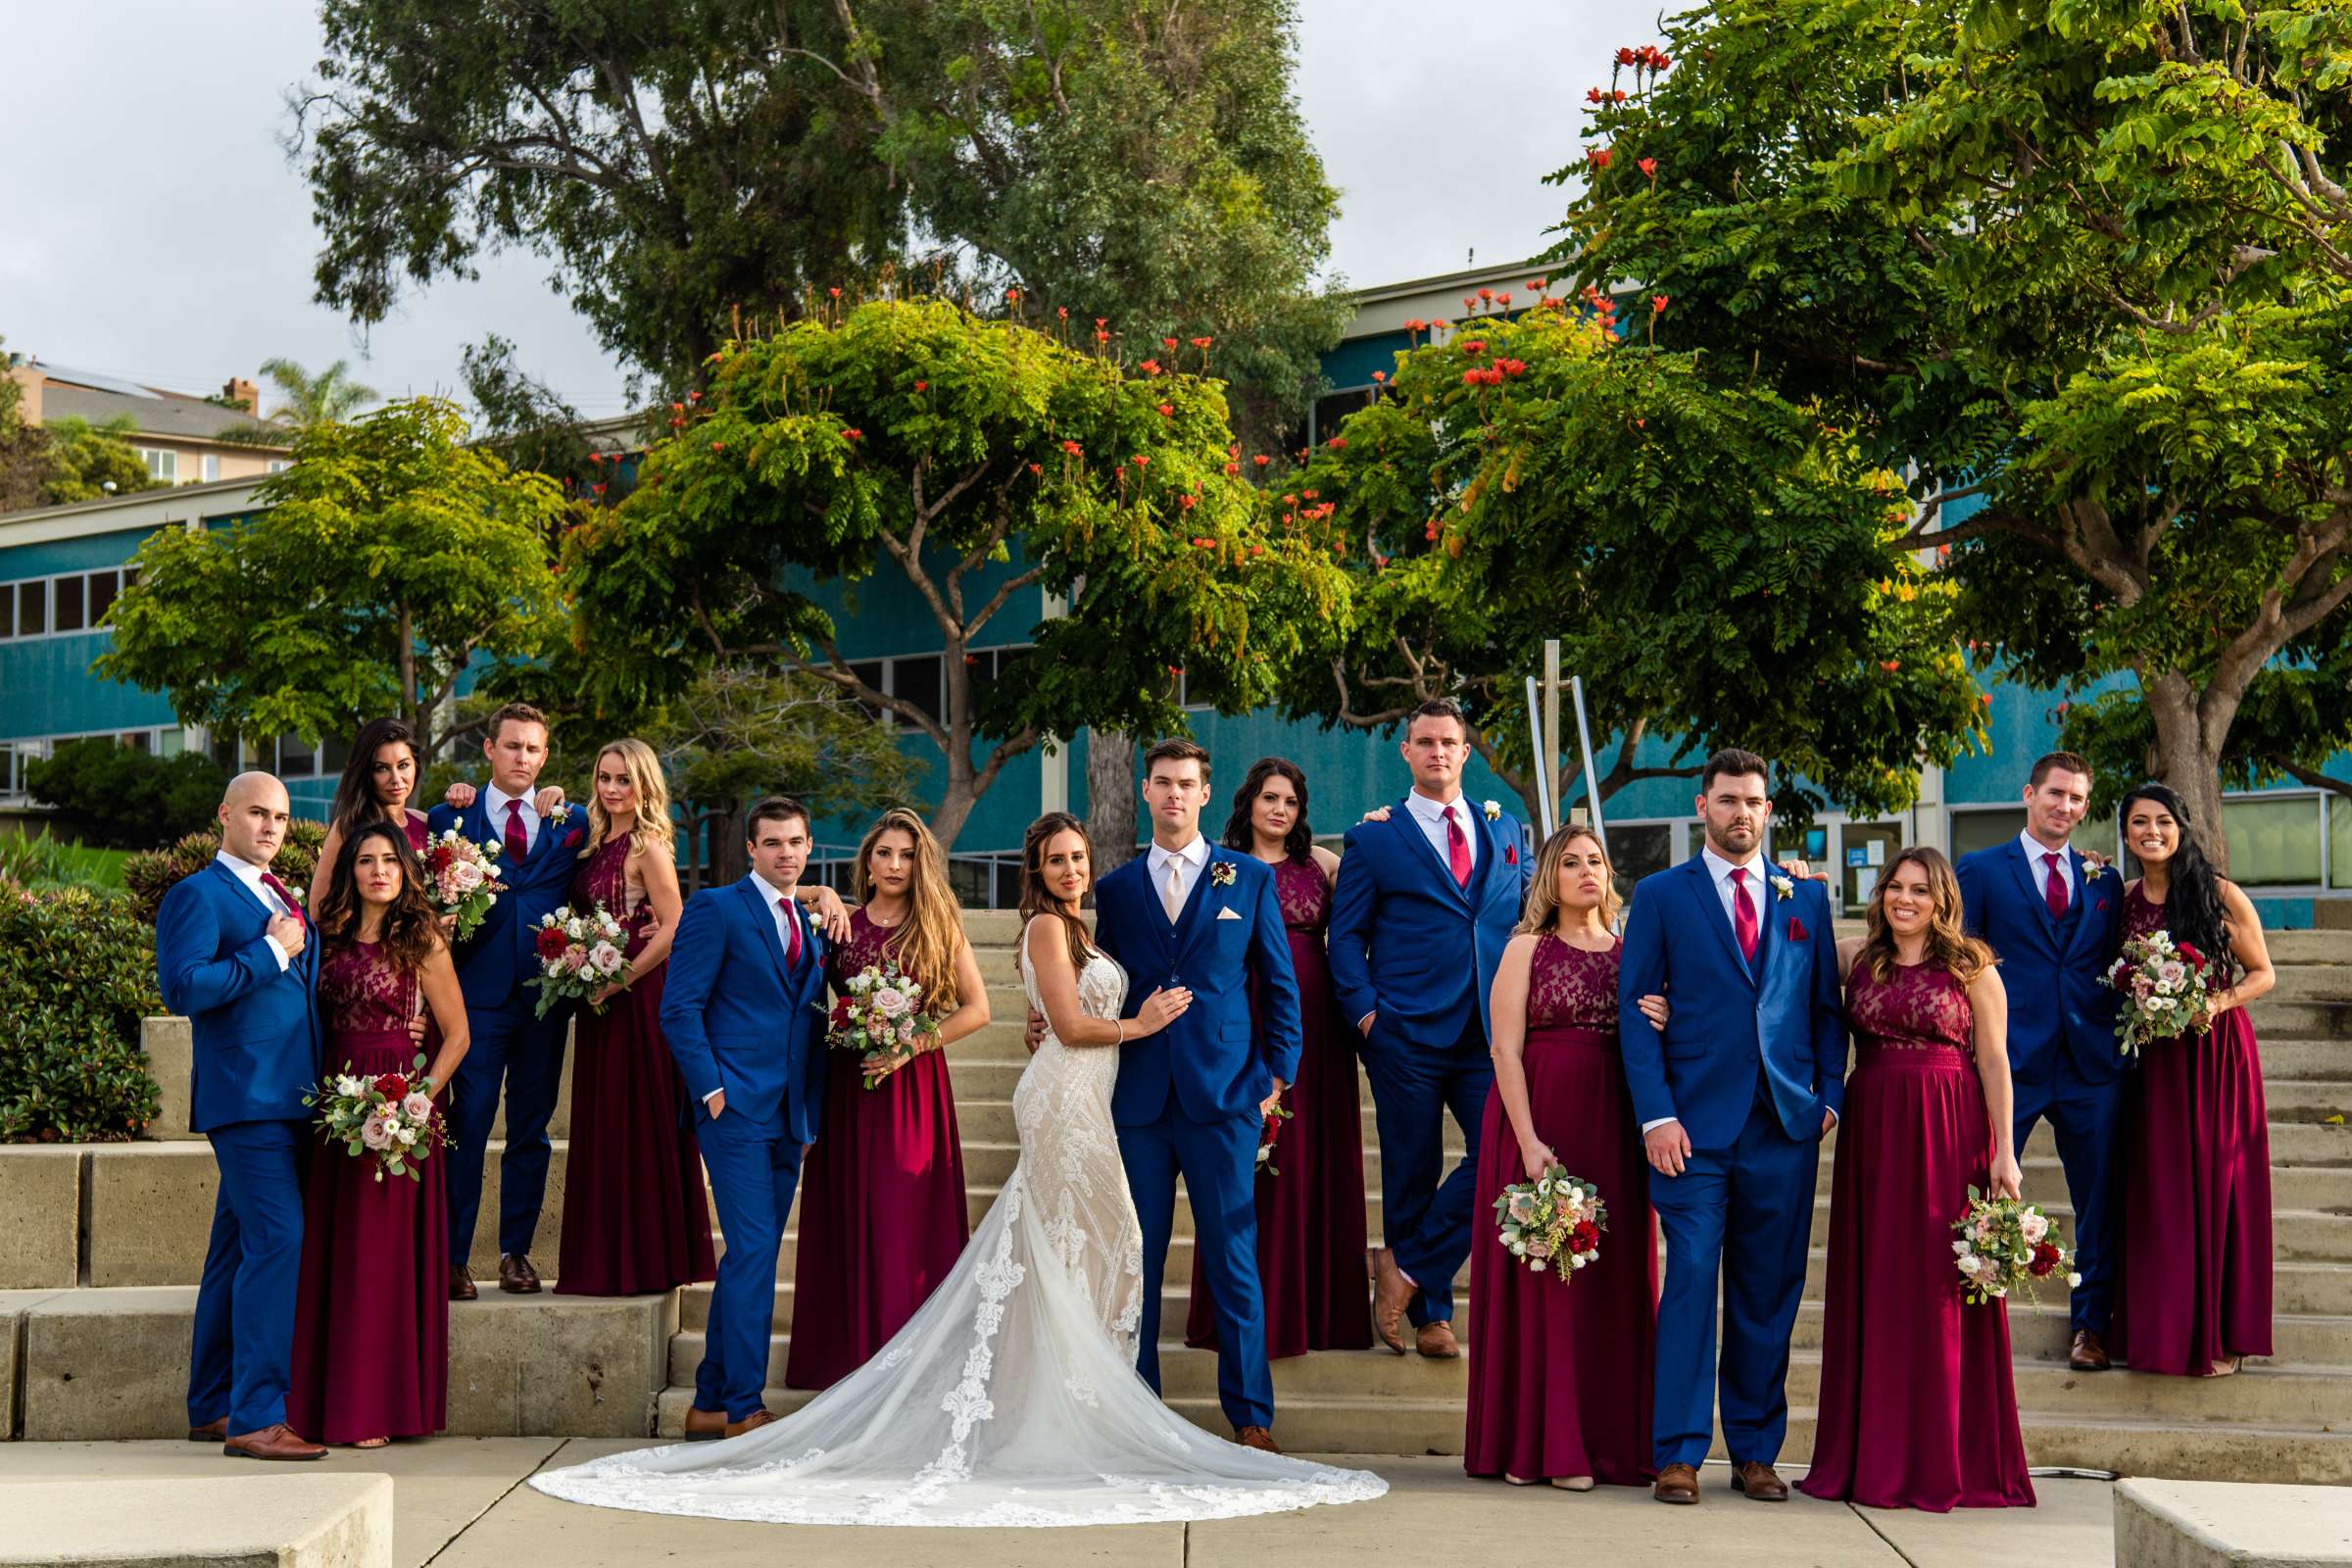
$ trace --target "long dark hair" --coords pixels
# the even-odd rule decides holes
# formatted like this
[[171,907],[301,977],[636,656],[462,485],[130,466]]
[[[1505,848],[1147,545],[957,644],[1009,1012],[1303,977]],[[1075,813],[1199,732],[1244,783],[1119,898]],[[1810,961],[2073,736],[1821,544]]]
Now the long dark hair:
[[443,943],[437,918],[425,896],[421,863],[410,845],[404,825],[380,819],[359,824],[343,839],[318,917],[320,934],[330,950],[339,950],[357,941],[360,928],[360,902],[356,889],[356,861],[364,845],[380,838],[396,848],[402,871],[402,889],[384,914],[377,944],[393,964],[401,970],[414,975]]
[[348,836],[354,823],[383,816],[383,807],[371,788],[376,753],[385,745],[406,744],[416,762],[417,778],[421,783],[422,758],[418,756],[415,731],[406,721],[396,717],[380,717],[367,722],[358,732],[335,791],[329,810],[329,823],[341,826]]
[[1060,899],[1046,886],[1042,866],[1043,850],[1055,835],[1073,831],[1088,845],[1090,887],[1092,882],[1092,847],[1081,822],[1068,812],[1054,811],[1043,814],[1026,829],[1023,842],[1019,911],[1024,927],[1039,914],[1053,914],[1062,921],[1073,968],[1083,971],[1091,956],[1092,946],[1085,924],[1062,906]]
[[1302,769],[1282,757],[1261,758],[1250,766],[1234,798],[1232,810],[1223,833],[1224,847],[1246,854],[1254,854],[1253,803],[1269,778],[1279,776],[1290,782],[1298,798],[1298,816],[1282,842],[1286,858],[1294,862],[1309,859],[1313,837],[1307,821],[1308,789]]
[[1886,916],[1886,894],[1896,873],[1907,864],[1917,865],[1930,885],[1933,911],[1923,936],[1928,963],[1944,968],[1963,989],[1998,960],[1988,946],[1967,934],[1963,919],[1963,903],[1955,870],[1945,856],[1931,846],[1914,846],[1895,854],[1879,878],[1865,910],[1866,939],[1854,957],[1853,969],[1867,969],[1878,983],[1891,980],[1896,965],[1894,938]]
[[2164,906],[2166,930],[2176,944],[2187,942],[2217,963],[2225,963],[2230,954],[2225,907],[2220,895],[2220,877],[2202,852],[2192,820],[2177,794],[2162,783],[2144,782],[2125,796],[2118,808],[2119,831],[2134,801],[2147,800],[2171,814],[2179,827],[2179,846],[2167,868],[2167,894]]

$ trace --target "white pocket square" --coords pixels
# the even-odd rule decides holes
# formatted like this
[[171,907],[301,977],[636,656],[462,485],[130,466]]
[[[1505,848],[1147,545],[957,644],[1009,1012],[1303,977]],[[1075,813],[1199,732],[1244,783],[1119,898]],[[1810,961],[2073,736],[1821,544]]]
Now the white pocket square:
[[1219,920],[1239,920],[1243,918],[1238,911],[1229,906],[1220,907],[1216,917]]

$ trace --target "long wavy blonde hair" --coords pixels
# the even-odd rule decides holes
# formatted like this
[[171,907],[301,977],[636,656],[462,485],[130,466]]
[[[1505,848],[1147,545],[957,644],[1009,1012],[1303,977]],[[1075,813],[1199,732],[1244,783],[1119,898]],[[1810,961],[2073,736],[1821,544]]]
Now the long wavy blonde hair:
[[870,857],[883,836],[894,831],[909,835],[915,850],[914,869],[908,887],[909,912],[892,943],[891,953],[899,967],[923,987],[923,994],[932,1010],[942,1016],[959,1006],[956,980],[956,956],[964,940],[960,906],[949,881],[945,852],[920,815],[903,807],[887,809],[865,833],[857,853],[854,891],[859,905],[871,902],[875,889]]
[[1561,907],[1557,890],[1559,867],[1569,846],[1578,839],[1590,840],[1600,857],[1605,877],[1599,909],[1604,925],[1613,932],[1619,928],[1623,906],[1615,890],[1615,871],[1604,845],[1594,828],[1584,824],[1569,824],[1555,829],[1539,853],[1518,932],[1540,934],[1554,930]]
[[[669,815],[669,795],[658,757],[647,744],[630,736],[611,741],[597,753],[596,765],[608,757],[618,757],[632,781],[636,797],[636,819],[632,832],[633,850],[655,845],[666,851],[673,845],[674,831]],[[588,810],[589,830],[579,857],[584,859],[610,839],[613,826],[591,783]]]
[[1890,979],[1896,964],[1894,939],[1884,912],[1886,889],[1898,870],[1906,864],[1916,864],[1929,883],[1933,908],[1925,936],[1928,961],[1945,968],[1963,988],[1998,960],[1988,946],[1968,934],[1964,926],[1962,900],[1955,873],[1947,858],[1932,847],[1919,846],[1900,851],[1886,864],[1867,905],[1865,942],[1854,957],[1856,969],[1867,965],[1875,981],[1883,983]]

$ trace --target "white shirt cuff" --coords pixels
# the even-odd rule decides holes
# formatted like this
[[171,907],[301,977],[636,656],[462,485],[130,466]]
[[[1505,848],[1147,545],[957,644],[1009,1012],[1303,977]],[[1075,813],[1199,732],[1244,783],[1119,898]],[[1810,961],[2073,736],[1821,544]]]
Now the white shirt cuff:
[[1679,1117],[1671,1116],[1662,1118],[1658,1118],[1643,1122],[1641,1129],[1643,1135],[1656,1128],[1679,1120]]
[[1835,1109],[1825,1106],[1825,1113],[1829,1119],[1828,1126],[1833,1129],[1839,1121],[1838,1113]]
[[720,1088],[711,1091],[702,1097],[702,1102],[708,1107],[711,1102],[719,1098],[724,1092],[723,1084]]
[[275,937],[265,935],[264,941],[276,959],[280,972],[286,971],[290,964],[290,956]]

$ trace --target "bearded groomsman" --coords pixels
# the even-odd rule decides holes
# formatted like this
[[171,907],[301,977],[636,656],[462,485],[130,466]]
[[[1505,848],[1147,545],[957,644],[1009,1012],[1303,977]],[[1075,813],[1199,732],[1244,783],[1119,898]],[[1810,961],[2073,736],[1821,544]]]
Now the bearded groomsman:
[[[1451,1327],[1454,1276],[1468,1257],[1482,1118],[1492,1080],[1488,1004],[1496,966],[1522,912],[1532,860],[1521,824],[1491,802],[1479,808],[1463,798],[1459,781],[1469,754],[1466,716],[1452,700],[1426,702],[1408,715],[1400,751],[1413,778],[1412,790],[1382,818],[1361,822],[1348,832],[1333,896],[1328,942],[1330,971],[1342,1009],[1364,1037],[1361,1054],[1373,1092],[1382,1162],[1385,1246],[1373,1251],[1375,1332],[1394,1352],[1405,1353],[1401,1323],[1409,1315],[1422,1355],[1448,1359],[1461,1354]],[[1444,1173],[1443,1125],[1448,1111],[1464,1134],[1466,1152],[1450,1173]]]
[[270,1460],[317,1460],[327,1450],[301,1439],[284,1423],[303,1230],[303,1170],[311,1116],[303,1099],[318,1081],[318,1025],[315,998],[317,958],[299,895],[269,869],[285,837],[290,806],[283,784],[267,773],[247,772],[231,780],[218,812],[222,846],[212,863],[169,889],[155,921],[158,986],[169,1008],[190,1019],[192,1039],[192,1129],[208,1135],[220,1172],[216,1210],[197,1298],[187,1406],[190,1442],[221,1442],[226,1455]]

